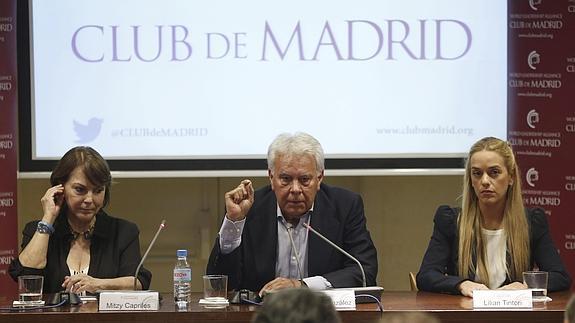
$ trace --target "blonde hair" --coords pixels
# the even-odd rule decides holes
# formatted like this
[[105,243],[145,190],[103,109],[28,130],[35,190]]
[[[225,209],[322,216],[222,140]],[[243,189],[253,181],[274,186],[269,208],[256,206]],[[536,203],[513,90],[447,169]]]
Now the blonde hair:
[[[507,266],[507,273],[512,281],[522,281],[522,271],[530,270],[530,253],[529,230],[522,199],[520,173],[512,150],[508,142],[492,137],[487,137],[478,141],[471,148],[466,163],[463,185],[462,208],[458,220],[459,243],[458,260],[458,269],[460,277],[468,277],[472,274],[477,273],[481,283],[489,286],[489,273],[485,246],[481,232],[481,212],[478,205],[478,199],[473,188],[471,180],[471,170],[470,159],[474,153],[482,151],[494,151],[502,157],[513,184],[508,187],[503,218],[503,228],[507,236],[507,259],[511,259]],[[477,264],[472,261],[475,255]]]

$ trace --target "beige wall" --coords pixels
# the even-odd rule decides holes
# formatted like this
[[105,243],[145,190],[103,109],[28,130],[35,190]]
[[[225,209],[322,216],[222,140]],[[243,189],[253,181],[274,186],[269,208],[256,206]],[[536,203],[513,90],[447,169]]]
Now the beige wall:
[[[111,205],[107,208],[110,214],[128,219],[138,224],[141,232],[140,240],[143,253],[157,229],[161,219],[166,219],[167,227],[159,238],[145,265],[153,273],[152,288],[162,292],[171,291],[172,278],[171,273],[175,259],[176,248],[188,248],[193,269],[193,289],[198,292],[202,289],[201,278],[224,211],[223,193],[239,184],[240,178],[181,178],[139,179],[117,178],[112,188]],[[360,193],[364,199],[368,227],[378,251],[379,265],[378,284],[389,290],[409,290],[408,271],[417,271],[431,234],[433,214],[439,204],[455,204],[460,190],[461,176],[388,176],[338,177],[332,176],[325,179],[327,183],[345,187]],[[19,179],[18,184],[18,208],[20,229],[27,222],[41,217],[40,198],[48,187],[49,179]],[[256,187],[266,184],[267,178],[252,178]]]

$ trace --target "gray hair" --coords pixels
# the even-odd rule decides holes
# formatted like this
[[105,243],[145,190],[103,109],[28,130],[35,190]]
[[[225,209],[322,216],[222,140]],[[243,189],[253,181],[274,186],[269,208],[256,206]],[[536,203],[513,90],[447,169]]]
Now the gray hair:
[[284,155],[295,156],[297,157],[306,155],[311,156],[315,159],[317,172],[321,172],[325,169],[324,162],[324,153],[321,145],[317,139],[307,133],[301,132],[296,132],[295,134],[285,133],[278,135],[270,145],[268,149],[267,160],[269,170],[273,173],[275,170],[275,161],[277,156]]

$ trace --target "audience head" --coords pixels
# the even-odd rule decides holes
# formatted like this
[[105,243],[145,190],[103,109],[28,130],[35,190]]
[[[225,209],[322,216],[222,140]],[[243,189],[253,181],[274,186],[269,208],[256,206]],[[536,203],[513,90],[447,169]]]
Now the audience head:
[[272,189],[275,194],[283,216],[288,220],[297,220],[311,209],[323,178],[324,164],[324,155],[323,150],[320,144],[315,138],[308,134],[304,133],[296,133],[294,134],[280,134],[271,144],[268,150],[268,173]]
[[110,190],[112,179],[110,169],[106,161],[97,151],[90,147],[83,146],[79,146],[71,149],[60,159],[51,174],[50,181],[52,186],[67,183],[71,176],[75,171],[79,170],[93,186],[104,188],[103,207],[107,206],[110,200]]
[[379,322],[380,323],[440,323],[441,321],[437,318],[429,313],[419,312],[407,312],[403,313],[390,313],[383,315]]
[[564,323],[575,323],[575,295],[573,295],[569,301],[566,307],[564,315]]
[[323,323],[340,323],[339,317],[330,298],[326,295],[320,292],[316,292],[306,288],[298,288],[296,289],[287,289],[266,295],[263,305],[259,308],[252,320],[252,323]]

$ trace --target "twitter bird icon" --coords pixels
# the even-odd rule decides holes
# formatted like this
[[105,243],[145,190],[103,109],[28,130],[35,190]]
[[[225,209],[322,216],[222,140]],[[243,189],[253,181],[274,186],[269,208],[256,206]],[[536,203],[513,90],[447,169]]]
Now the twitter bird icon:
[[101,130],[101,126],[104,119],[96,118],[89,119],[87,124],[80,123],[75,120],[73,121],[74,125],[74,130],[77,136],[78,140],[76,140],[76,143],[80,143],[82,144],[90,142],[94,140],[99,134]]

